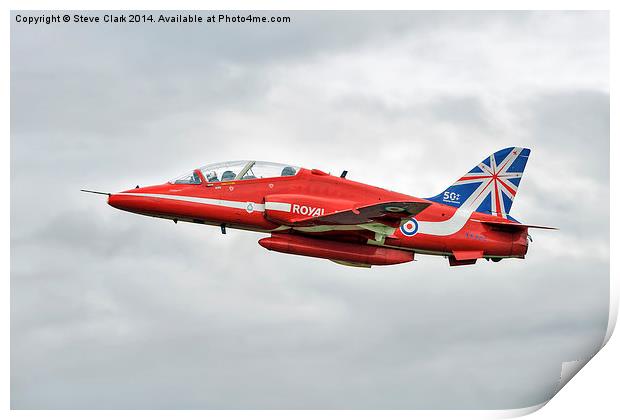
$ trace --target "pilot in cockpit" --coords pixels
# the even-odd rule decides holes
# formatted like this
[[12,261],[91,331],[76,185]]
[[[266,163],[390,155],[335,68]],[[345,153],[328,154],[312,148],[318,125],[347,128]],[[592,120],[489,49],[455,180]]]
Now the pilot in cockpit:
[[212,170],[213,171],[208,172],[206,176],[207,181],[210,182],[219,182],[216,171]]
[[227,170],[222,173],[221,180],[222,182],[226,181],[230,181],[235,180],[236,176],[236,175],[233,171],[229,170]]

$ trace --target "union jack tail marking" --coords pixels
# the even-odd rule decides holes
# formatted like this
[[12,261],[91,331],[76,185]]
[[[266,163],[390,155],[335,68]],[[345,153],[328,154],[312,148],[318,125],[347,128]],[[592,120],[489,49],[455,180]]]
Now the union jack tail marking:
[[530,153],[530,149],[515,147],[510,147],[496,152],[489,156],[440,194],[428,200],[457,207],[466,207],[474,211],[496,215],[500,217],[507,218],[514,200]]

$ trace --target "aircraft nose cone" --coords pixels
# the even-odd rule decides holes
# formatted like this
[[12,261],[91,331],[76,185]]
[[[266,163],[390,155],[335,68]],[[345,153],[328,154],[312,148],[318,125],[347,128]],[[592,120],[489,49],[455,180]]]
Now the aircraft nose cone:
[[122,210],[126,211],[135,212],[140,210],[142,206],[142,198],[126,194],[120,193],[115,194],[111,194],[108,198],[108,204],[113,207]]
[[139,188],[140,187],[124,191],[110,194],[107,201],[109,205],[115,208],[126,211],[141,214],[160,214],[166,210],[158,196],[167,192],[168,185],[156,185]]
[[121,195],[117,194],[110,194],[107,201],[110,206],[123,210],[124,210],[123,206],[123,202],[125,201]]

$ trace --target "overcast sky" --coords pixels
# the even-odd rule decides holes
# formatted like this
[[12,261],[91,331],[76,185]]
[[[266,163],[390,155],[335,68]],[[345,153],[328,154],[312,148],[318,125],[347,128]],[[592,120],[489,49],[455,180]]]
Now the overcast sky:
[[[609,297],[609,50],[607,13],[438,12],[294,12],[290,24],[230,25],[28,25],[11,23],[11,406],[19,408],[519,408],[539,403],[553,396],[562,363],[596,352],[606,330]],[[523,222],[558,226],[560,231],[536,231],[526,259],[451,268],[442,257],[417,256],[415,263],[367,270],[339,266],[328,261],[268,252],[257,244],[261,234],[236,230],[222,236],[217,228],[170,222],[121,212],[106,205],[104,198],[80,193],[80,188],[114,191],[160,183],[206,163],[240,159],[272,160],[338,173],[347,168],[350,178],[421,197],[434,196],[495,150],[512,145],[533,149],[511,215]]]

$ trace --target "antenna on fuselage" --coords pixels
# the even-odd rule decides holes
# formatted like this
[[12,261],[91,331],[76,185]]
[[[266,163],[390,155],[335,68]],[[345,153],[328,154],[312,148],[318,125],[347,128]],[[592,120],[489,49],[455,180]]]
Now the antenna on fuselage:
[[347,170],[343,170],[340,176],[340,178],[346,178],[346,176],[348,173],[348,171]]

